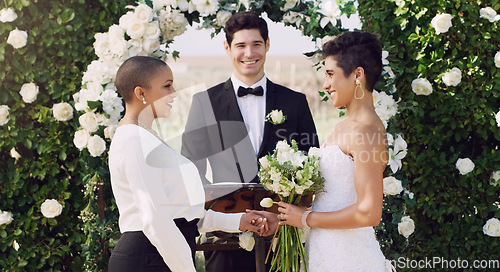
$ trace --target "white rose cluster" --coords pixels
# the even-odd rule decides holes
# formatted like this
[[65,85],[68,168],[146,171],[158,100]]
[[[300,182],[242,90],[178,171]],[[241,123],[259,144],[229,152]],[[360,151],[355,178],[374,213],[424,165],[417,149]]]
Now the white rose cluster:
[[47,218],[53,218],[58,216],[61,214],[63,207],[57,200],[53,199],[47,199],[42,203],[41,207],[41,211],[43,215]]
[[475,166],[471,159],[467,158],[461,158],[457,160],[456,165],[457,171],[458,169],[461,175],[465,175],[469,173],[473,170]]
[[456,66],[449,71],[445,73],[444,74],[442,78],[443,82],[446,86],[456,86],[460,83],[462,78],[462,73]]
[[386,129],[387,128],[387,124],[389,119],[397,114],[398,110],[397,102],[394,100],[392,96],[387,94],[384,92],[379,92],[375,90],[373,90],[373,101],[376,113],[383,122]]
[[483,18],[489,20],[489,22],[493,23],[499,20],[500,20],[500,17],[494,9],[490,7],[480,8],[480,18]]

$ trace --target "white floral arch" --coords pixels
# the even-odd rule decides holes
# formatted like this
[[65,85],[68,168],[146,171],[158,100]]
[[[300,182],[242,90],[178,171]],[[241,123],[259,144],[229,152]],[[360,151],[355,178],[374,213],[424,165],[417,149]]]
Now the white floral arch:
[[[117,92],[114,82],[114,77],[119,67],[127,58],[138,55],[149,55],[165,60],[169,56],[174,58],[178,57],[178,52],[170,52],[168,47],[176,37],[184,33],[188,25],[194,22],[200,23],[202,28],[213,29],[213,36],[221,31],[225,23],[234,12],[245,10],[252,10],[258,13],[266,12],[269,18],[274,21],[281,21],[300,30],[304,35],[316,39],[334,36],[344,31],[340,21],[340,14],[355,14],[354,1],[349,1],[340,7],[334,1],[280,0],[265,1],[211,0],[153,0],[140,2],[134,6],[127,6],[130,10],[120,18],[119,23],[109,27],[108,32],[95,34],[94,48],[98,59],[89,64],[82,77],[82,89],[74,95],[75,106],[80,125],[74,136],[74,145],[86,156],[101,159],[102,163],[106,163],[106,151],[124,110],[123,103]],[[391,95],[396,91],[392,86],[394,76],[384,53],[385,86],[391,86],[388,91],[374,92],[374,102],[377,112],[387,127],[389,120],[397,115],[397,103]],[[406,143],[400,134],[388,135],[391,159],[389,165],[394,175],[402,166],[401,160],[406,156]],[[105,232],[99,221],[95,210],[85,209],[81,216],[85,224],[86,235],[93,231]],[[409,190],[403,191],[402,182],[393,177],[389,177],[384,180],[384,188],[389,188],[384,192],[387,196],[404,194],[411,197]],[[99,201],[93,196],[101,184],[98,172],[88,174],[93,177],[87,181],[85,195],[93,202]],[[320,47],[316,51],[307,53],[319,65]],[[96,266],[96,259],[87,258],[86,270]],[[400,223],[411,227],[413,221],[406,216]],[[402,235],[407,237],[412,233],[407,230]],[[400,215],[404,215],[404,207],[400,207]],[[88,205],[98,206],[95,202]]]

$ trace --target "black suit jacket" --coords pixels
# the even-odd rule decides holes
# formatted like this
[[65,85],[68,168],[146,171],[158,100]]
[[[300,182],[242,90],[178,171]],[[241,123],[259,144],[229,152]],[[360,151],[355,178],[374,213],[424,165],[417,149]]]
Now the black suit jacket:
[[243,183],[258,182],[258,166],[257,159],[273,152],[278,141],[285,139],[290,143],[292,139],[296,141],[300,150],[308,151],[310,147],[319,145],[315,127],[305,95],[267,80],[266,105],[266,115],[273,110],[282,110],[287,119],[283,124],[275,125],[265,121],[262,145],[256,156],[248,135],[248,131],[238,106],[231,80],[224,82],[194,96],[182,142],[182,154],[195,163],[203,179],[206,173],[206,162],[208,158],[212,170],[213,182],[239,182]]

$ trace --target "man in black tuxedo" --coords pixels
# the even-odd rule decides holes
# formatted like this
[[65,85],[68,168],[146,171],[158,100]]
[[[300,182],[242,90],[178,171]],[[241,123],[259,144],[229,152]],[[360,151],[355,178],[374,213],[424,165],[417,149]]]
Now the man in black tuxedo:
[[[297,142],[299,149],[306,151],[313,146],[319,146],[316,130],[305,95],[272,82],[265,76],[264,69],[265,58],[270,45],[267,23],[253,12],[237,12],[225,24],[226,39],[224,43],[225,49],[232,62],[233,73],[230,79],[194,96],[183,139],[182,154],[194,162],[205,182],[209,181],[205,178],[208,161],[212,170],[213,183],[227,182],[238,183],[260,183],[257,176],[258,168],[257,159],[273,152],[278,141],[286,139],[290,143],[293,139]],[[239,251],[219,251],[205,253],[207,272],[215,272],[255,271],[255,252]],[[281,110],[286,118],[281,124],[265,121],[265,116],[274,110]],[[212,200],[220,195],[212,195]]]

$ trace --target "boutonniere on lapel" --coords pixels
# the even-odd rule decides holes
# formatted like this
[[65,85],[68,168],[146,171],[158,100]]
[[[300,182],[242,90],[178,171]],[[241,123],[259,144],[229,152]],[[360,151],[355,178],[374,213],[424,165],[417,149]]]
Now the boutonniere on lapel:
[[274,125],[278,125],[284,123],[286,119],[286,118],[285,114],[284,116],[282,110],[273,110],[268,114],[266,115],[265,120],[265,121],[269,122]]

